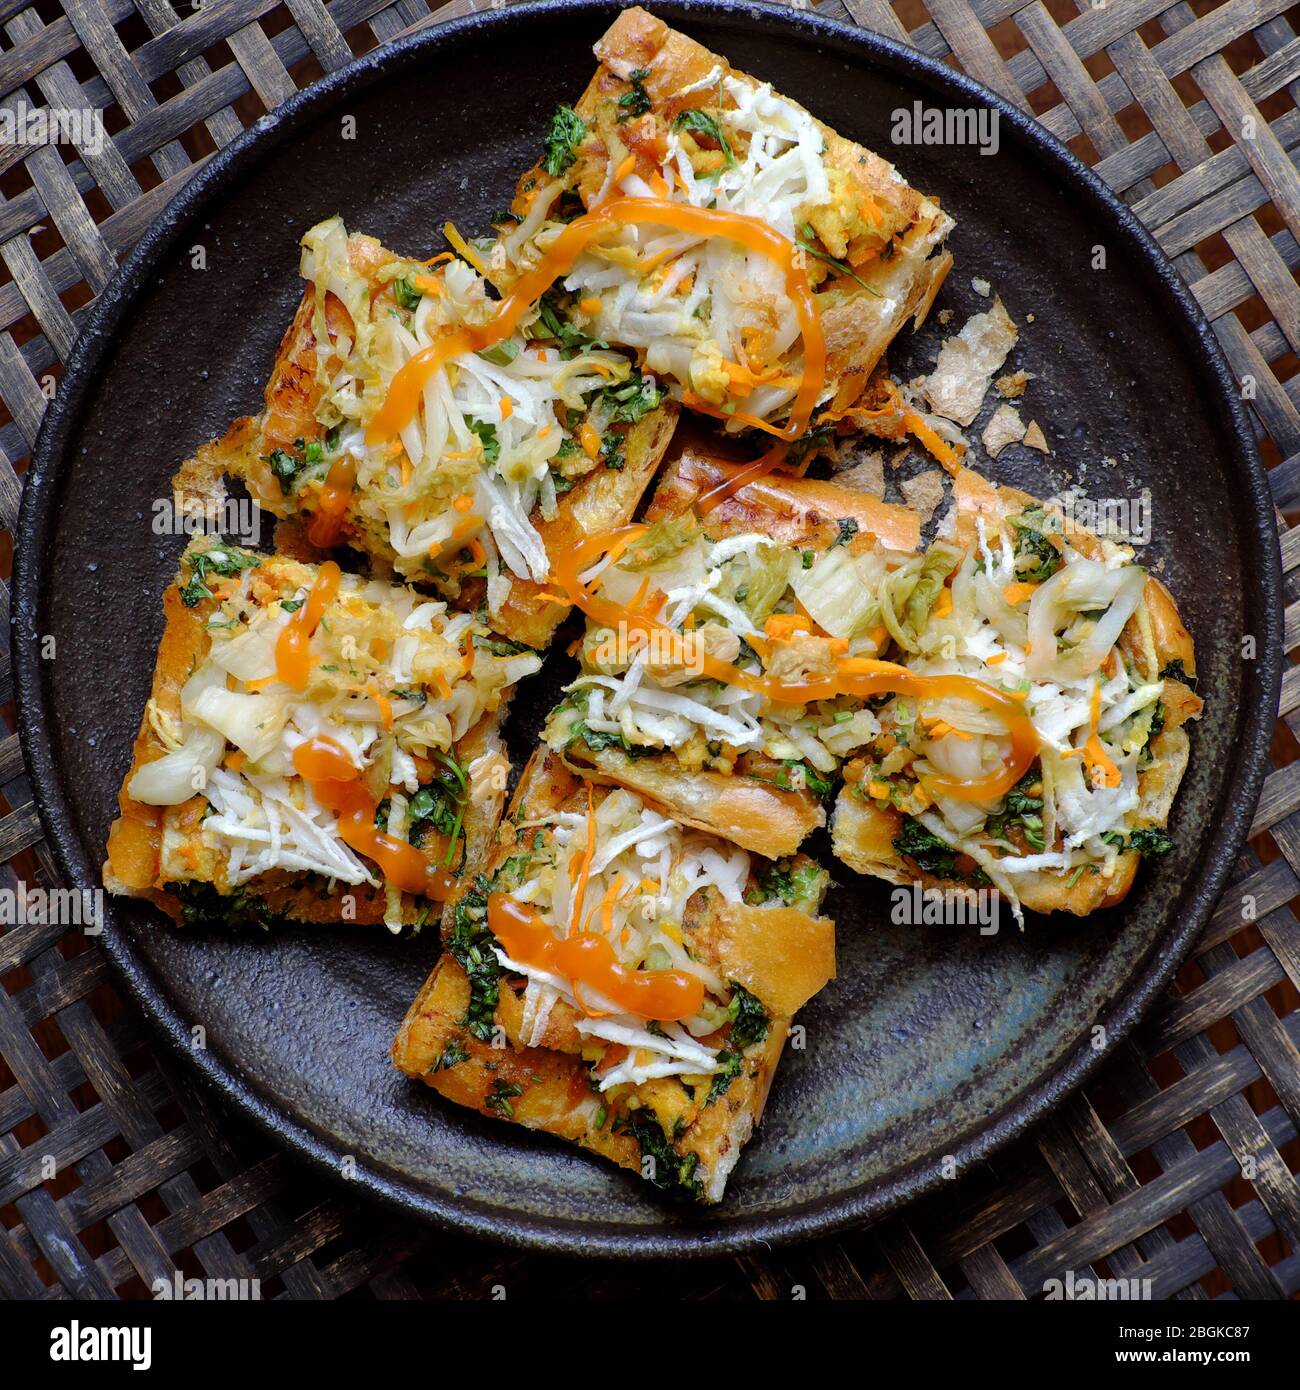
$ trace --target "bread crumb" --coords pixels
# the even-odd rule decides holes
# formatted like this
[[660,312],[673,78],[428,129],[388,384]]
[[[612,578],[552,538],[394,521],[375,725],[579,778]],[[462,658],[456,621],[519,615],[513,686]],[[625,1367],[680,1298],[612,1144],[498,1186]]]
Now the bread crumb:
[[1000,395],[1007,399],[1014,399],[1023,395],[1029,381],[1033,379],[1032,374],[1022,369],[1013,373],[1006,374],[996,380],[995,385]]
[[934,412],[963,426],[970,425],[977,415],[993,378],[1017,340],[1018,332],[999,296],[988,311],[972,316],[956,336],[943,340],[934,370],[925,381],[924,392]]
[[971,279],[971,287],[980,297],[988,298],[991,292],[991,287],[990,282],[984,279],[976,277]]
[[1022,442],[1026,433],[1026,427],[1015,408],[1008,404],[1003,404],[998,407],[981,436],[981,441],[985,450],[992,458],[996,458],[1001,451],[1010,444]]
[[944,497],[943,472],[938,469],[931,469],[899,482],[900,489],[907,504],[919,515],[922,527],[927,524]]
[[837,486],[869,494],[877,498],[883,498],[885,489],[883,455],[878,449],[858,457],[849,467],[835,473],[834,480]]
[[1046,454],[1050,452],[1049,445],[1041,428],[1036,421],[1032,421],[1026,429],[1021,442],[1027,447],[1034,449]]
[[937,315],[937,319],[940,324],[945,327],[950,324],[955,315],[955,311],[950,308],[944,308],[939,311]]

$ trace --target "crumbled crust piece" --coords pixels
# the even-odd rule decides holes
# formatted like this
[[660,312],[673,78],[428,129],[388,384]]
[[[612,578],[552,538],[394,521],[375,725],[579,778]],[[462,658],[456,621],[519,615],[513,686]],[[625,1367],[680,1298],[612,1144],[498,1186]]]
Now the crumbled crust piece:
[[943,341],[934,370],[926,380],[924,390],[932,411],[963,426],[971,424],[979,411],[994,375],[999,370],[1018,338],[1018,330],[998,297],[989,311],[971,317],[956,336]]
[[981,441],[989,457],[996,458],[1000,452],[1009,445],[1023,441],[1026,433],[1026,426],[1014,406],[1004,403],[998,407],[981,436]]

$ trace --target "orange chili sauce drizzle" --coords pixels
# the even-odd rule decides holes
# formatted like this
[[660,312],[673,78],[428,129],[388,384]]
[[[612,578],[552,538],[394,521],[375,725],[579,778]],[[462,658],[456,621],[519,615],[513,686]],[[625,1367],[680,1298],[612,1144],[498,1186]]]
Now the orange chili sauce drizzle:
[[[497,892],[488,899],[488,925],[512,960],[570,979],[581,1005],[576,986],[581,982],[628,1014],[661,1021],[675,1021],[698,1014],[704,1002],[704,985],[699,979],[678,970],[631,971],[619,963],[610,941],[601,933],[579,931],[562,940],[555,937],[551,928],[532,907]],[[583,1005],[585,1013],[595,1013]]]
[[[956,698],[967,700],[995,714],[1006,727],[1011,743],[1010,755],[1001,771],[984,778],[967,781],[932,775],[923,780],[930,794],[972,801],[991,801],[1001,797],[1019,781],[1036,756],[1039,745],[1032,723],[1014,700],[986,683],[967,676],[927,676],[915,674],[899,664],[864,658],[839,657],[834,676],[794,683],[746,672],[703,651],[691,653],[703,676],[760,694],[779,704],[804,704],[848,694],[863,700],[881,694],[897,694],[919,699]],[[602,626],[633,631],[669,644],[680,642],[680,635],[651,615],[644,606],[633,610],[604,598],[581,580],[581,573],[616,546],[622,551],[648,528],[630,525],[589,538],[556,558],[554,580],[556,587],[589,617]]]
[[332,464],[318,499],[317,507],[307,527],[307,535],[310,542],[321,549],[327,549],[338,543],[347,507],[355,485],[357,469],[356,459],[349,455],[342,455]]
[[376,863],[387,881],[404,892],[442,901],[448,897],[456,882],[446,870],[431,863],[419,849],[379,829],[374,824],[378,803],[362,782],[360,772],[343,746],[326,736],[317,736],[298,745],[292,758],[296,772],[308,783],[317,801],[338,816],[340,838],[355,851]]
[[805,432],[825,381],[826,351],[819,313],[797,246],[758,218],[711,209],[697,208],[658,198],[619,197],[605,202],[567,225],[535,268],[521,276],[493,319],[484,325],[460,327],[409,359],[395,375],[383,404],[366,431],[367,443],[374,445],[393,439],[415,415],[424,386],[436,371],[454,357],[487,348],[511,335],[523,315],[557,279],[568,272],[591,242],[617,224],[658,224],[694,234],[724,237],[781,265],[800,325],[804,347],[804,369],[788,422],[782,430],[754,421],[778,439],[762,457],[700,499],[697,505],[706,512],[746,483],[766,474],[783,462],[790,444]]
[[299,692],[306,688],[311,668],[310,640],[327,608],[337,597],[341,576],[340,567],[332,560],[323,563],[304,603],[282,630],[276,642],[276,678]]

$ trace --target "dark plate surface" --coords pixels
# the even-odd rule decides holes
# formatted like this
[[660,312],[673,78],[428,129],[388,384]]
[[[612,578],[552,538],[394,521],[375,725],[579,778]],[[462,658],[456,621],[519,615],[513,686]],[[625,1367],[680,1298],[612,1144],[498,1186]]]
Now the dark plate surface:
[[[148,909],[112,904],[103,943],[148,1013],[218,1087],[290,1145],[334,1169],[353,1158],[358,1184],[419,1214],[538,1247],[624,1256],[735,1249],[827,1231],[913,1196],[937,1180],[946,1155],[963,1168],[1040,1117],[1101,1058],[1163,985],[1211,906],[1251,819],[1280,675],[1276,544],[1261,469],[1210,332],[1140,227],[1064,149],[1002,105],[997,155],[951,145],[890,146],[891,113],[909,107],[1000,107],[983,89],[886,42],[785,8],[662,5],[656,11],[814,110],[842,132],[882,151],[955,213],[957,268],[939,303],[963,316],[984,305],[969,280],[990,279],[1025,330],[1014,363],[1036,373],[1025,415],[1042,421],[1057,449],[1050,462],[1018,448],[1003,453],[996,475],[1044,495],[1081,478],[1095,496],[1151,496],[1156,537],[1146,556],[1173,590],[1195,638],[1207,708],[1172,825],[1177,851],[1145,870],[1123,908],[1085,921],[1031,919],[1027,931],[891,926],[888,891],[841,868],[828,908],[839,921],[839,977],[804,1013],[806,1047],[787,1052],[763,1125],[719,1210],[704,1215],[663,1206],[644,1185],[557,1143],[453,1109],[389,1068],[388,1043],[437,950],[433,938],[407,943],[339,928],[280,932],[264,940],[172,931]],[[14,626],[24,745],[49,837],[70,882],[93,887],[161,631],[159,600],[184,538],[154,535],[152,509],[184,454],[252,408],[298,294],[296,238],[332,212],[396,248],[429,255],[446,216],[477,232],[534,156],[550,110],[580,93],[592,70],[590,48],[616,7],[548,4],[463,21],[368,57],[283,106],[201,172],[157,224],[92,311],[44,428],[22,515]],[[521,693],[516,709],[538,715],[559,676],[550,671]],[[511,733],[514,752],[526,756],[536,720],[520,714]],[[936,327],[895,367],[926,366]],[[1254,635],[1257,659],[1242,661],[1241,634]],[[189,1046],[192,1026],[206,1030],[206,1051]]]

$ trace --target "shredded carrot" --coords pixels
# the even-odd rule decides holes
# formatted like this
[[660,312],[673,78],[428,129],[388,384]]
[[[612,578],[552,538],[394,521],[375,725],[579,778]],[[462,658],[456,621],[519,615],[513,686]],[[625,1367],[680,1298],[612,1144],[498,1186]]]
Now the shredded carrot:
[[452,693],[450,685],[446,678],[441,671],[434,671],[434,680],[437,687],[442,698],[446,699],[450,699]]
[[409,458],[403,458],[402,463],[402,483],[403,487],[409,484],[412,474],[412,467]]
[[589,421],[584,421],[580,431],[579,437],[582,448],[589,458],[594,460],[598,457],[601,447],[601,437]]
[[667,199],[669,191],[668,187],[661,173],[657,170],[652,170],[648,182],[655,196],[661,199]]
[[430,268],[444,262],[449,262],[455,259],[454,255],[449,252],[443,252],[417,263],[427,268]]
[[621,162],[614,173],[613,182],[618,184],[631,173],[633,172],[636,166],[636,159],[634,155],[629,153]]
[[454,509],[459,512],[464,513],[468,512],[472,507],[473,503],[473,498],[471,494],[466,493],[456,497],[453,503]]
[[1102,684],[1099,677],[1094,684],[1090,707],[1090,735],[1085,746],[1089,770],[1092,775],[1094,783],[1113,788],[1119,786],[1122,779],[1120,770],[1107,753],[1099,737],[1099,722],[1102,692]]
[[487,268],[479,255],[465,240],[451,221],[444,223],[443,231],[446,238],[455,249],[457,253],[473,267],[481,276],[487,277]]
[[583,905],[596,843],[596,819],[593,790],[588,783],[587,790],[586,844],[574,894],[574,905],[570,923],[570,933],[579,931]]
[[595,316],[600,313],[602,306],[602,302],[600,298],[595,296],[588,296],[579,300],[578,305],[579,309],[584,313],[591,316]]
[[469,542],[469,548],[475,568],[481,568],[486,562],[486,551],[481,541],[476,537]]
[[393,727],[393,711],[391,701],[381,693],[375,682],[371,681],[365,685],[365,693],[374,699],[379,709],[382,726],[386,731]]
[[955,476],[961,470],[961,452],[943,440],[922,416],[914,411],[906,411],[903,416],[903,425],[947,471]]
[[1017,581],[1007,584],[1003,591],[1003,598],[1010,606],[1015,607],[1030,598],[1038,587],[1038,583]]
[[412,275],[412,284],[423,293],[427,293],[442,297],[445,293],[445,288],[441,281],[435,277],[423,275]]
[[989,656],[986,660],[986,665],[995,666],[1002,664],[1007,658],[1007,653],[1004,651]]
[[466,641],[466,646],[464,654],[463,673],[467,675],[472,672],[475,662],[475,648],[472,636],[467,634]]
[[623,887],[623,876],[619,871],[607,888],[602,898],[599,909],[602,928],[607,936],[611,935],[613,931],[613,907]]
[[513,406],[512,397],[505,395],[500,398],[499,408],[501,416],[503,422],[511,417],[513,411]]
[[877,800],[888,800],[890,796],[890,789],[888,784],[884,782],[876,780],[872,780],[867,785],[867,789],[868,795]]
[[225,764],[231,771],[238,772],[243,768],[247,761],[247,754],[241,750],[237,749],[228,754],[225,760]]
[[940,618],[950,615],[953,610],[952,592],[945,586],[940,592],[933,611],[933,615]]
[[765,622],[764,630],[767,637],[773,640],[787,640],[798,633],[811,633],[811,627],[807,619],[797,614],[772,614]]

